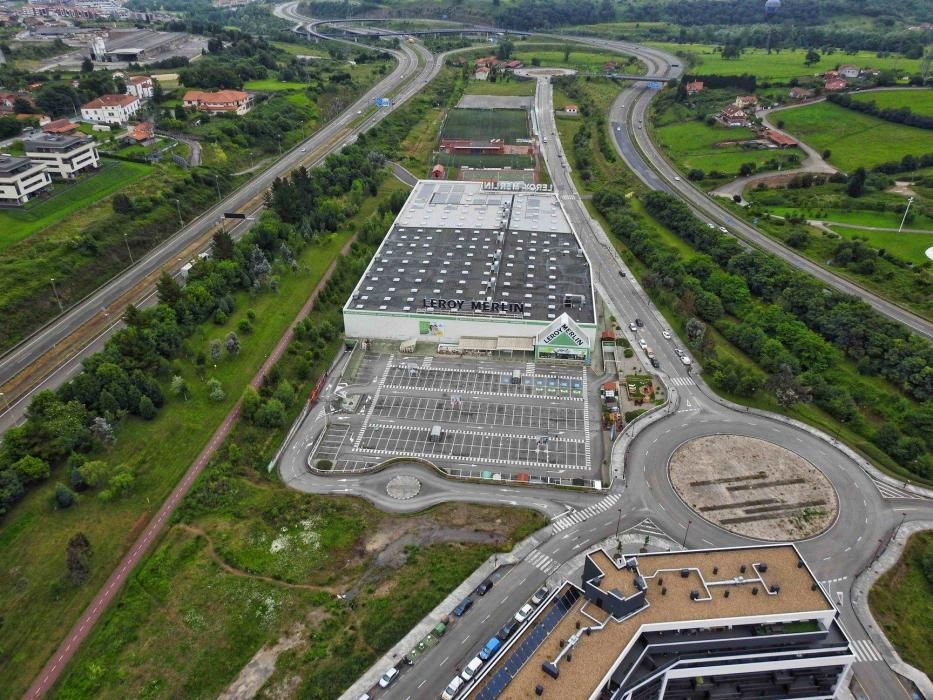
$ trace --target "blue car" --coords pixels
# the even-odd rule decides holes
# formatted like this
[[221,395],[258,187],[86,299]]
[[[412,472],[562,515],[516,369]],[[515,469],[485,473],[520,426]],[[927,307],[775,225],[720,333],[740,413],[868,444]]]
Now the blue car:
[[468,596],[464,599],[454,608],[453,613],[455,616],[460,617],[468,611],[473,604],[472,598]]

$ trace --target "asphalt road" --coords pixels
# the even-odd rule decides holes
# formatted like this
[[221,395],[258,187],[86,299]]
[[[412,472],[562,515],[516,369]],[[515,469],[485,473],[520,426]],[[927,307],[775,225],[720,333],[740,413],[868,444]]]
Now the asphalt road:
[[[4,431],[21,420],[31,397],[37,391],[56,387],[78,372],[84,358],[102,348],[108,337],[122,325],[119,320],[124,308],[113,308],[112,304],[148,276],[163,269],[175,272],[188,260],[178,257],[183,250],[216,227],[224,212],[239,210],[271,185],[273,180],[286,174],[299,165],[313,165],[381,120],[392,109],[373,109],[374,98],[390,94],[404,84],[404,88],[392,97],[395,106],[420,91],[442,66],[421,46],[416,49],[404,44],[399,51],[393,51],[399,62],[393,71],[339,116],[285,154],[269,168],[188,224],[172,237],[137,260],[135,264],[5,354],[0,359],[0,387],[9,381],[88,322],[104,313],[113,320],[106,329],[53,369],[27,393],[17,397],[8,396],[0,409],[0,431]],[[148,288],[136,301],[138,306],[154,302],[154,288]],[[248,222],[242,222],[230,230],[241,235],[248,227]],[[423,71],[415,75],[419,62],[419,53],[426,63]],[[323,155],[311,158],[322,147],[327,149]]]
[[[695,437],[727,433],[756,437],[785,446],[819,467],[835,487],[840,503],[840,515],[825,533],[797,544],[820,579],[835,593],[843,591],[842,620],[853,640],[869,639],[848,602],[852,580],[886,543],[898,522],[933,518],[933,502],[887,487],[884,499],[873,479],[833,443],[830,437],[790,425],[775,417],[752,415],[724,404],[704,384],[697,368],[689,374],[673,352],[673,343],[660,336],[666,325],[622,263],[599,226],[590,219],[571,180],[556,129],[550,84],[541,82],[536,99],[539,121],[549,143],[543,149],[555,188],[590,257],[597,286],[616,318],[624,323],[640,317],[645,327],[629,338],[645,337],[662,362],[660,373],[671,393],[668,415],[640,430],[634,437],[624,433],[615,449],[624,451],[624,460],[613,458],[614,469],[623,464],[610,492],[621,497],[613,506],[563,530],[541,533],[534,555],[510,568],[496,583],[415,667],[404,667],[398,681],[389,690],[376,692],[373,697],[406,699],[437,696],[456,673],[555,569],[542,569],[541,554],[556,564],[566,562],[598,541],[648,521],[671,540],[694,548],[750,544],[754,542],[708,523],[687,508],[673,490],[667,476],[668,459],[680,444]],[[578,511],[600,501],[600,496],[562,491],[484,486],[445,480],[426,468],[413,465],[393,466],[375,474],[343,478],[314,476],[305,468],[309,448],[324,422],[319,408],[309,416],[284,451],[279,468],[286,484],[302,491],[362,496],[386,511],[410,512],[451,500],[533,507],[553,518],[570,507]],[[855,671],[861,685],[874,700],[908,698],[905,688],[882,661],[856,663]],[[423,490],[412,500],[397,501],[386,495],[387,480],[402,472],[421,479]],[[638,98],[639,88],[626,90],[621,100]],[[322,405],[333,387],[327,386]]]

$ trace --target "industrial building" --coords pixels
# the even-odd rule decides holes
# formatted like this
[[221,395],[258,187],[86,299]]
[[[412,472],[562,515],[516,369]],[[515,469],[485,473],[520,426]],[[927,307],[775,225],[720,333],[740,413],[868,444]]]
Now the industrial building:
[[793,544],[622,555],[599,549],[586,554],[580,585],[568,582],[557,588],[491,664],[480,673],[466,697],[478,700],[530,698],[582,698],[614,700],[669,700],[766,698],[770,700],[835,698],[855,659],[836,609]]
[[421,340],[438,344],[440,352],[507,354],[523,353],[538,358],[589,361],[596,338],[596,312],[590,263],[556,195],[545,187],[515,183],[456,182],[425,180],[418,182],[343,309],[345,330],[348,337],[367,339]]

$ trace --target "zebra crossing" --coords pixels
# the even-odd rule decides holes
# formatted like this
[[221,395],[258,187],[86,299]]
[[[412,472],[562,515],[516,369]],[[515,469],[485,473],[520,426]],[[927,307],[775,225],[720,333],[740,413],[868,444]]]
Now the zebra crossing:
[[388,377],[389,372],[392,367],[395,355],[390,356],[380,380],[368,410],[364,417],[360,430],[353,444],[354,450],[358,451],[362,441],[373,415],[373,410],[378,402],[380,395]]
[[535,364],[532,360],[526,363],[525,371],[526,375],[533,376],[535,373]]
[[882,498],[891,499],[921,499],[924,497],[919,495],[898,487],[890,485],[878,479],[871,475],[869,475],[872,479]]
[[423,359],[422,365],[422,369],[426,370],[430,370],[431,366],[432,366],[433,356],[428,356]]
[[535,548],[524,560],[548,575],[550,575],[560,567],[560,563],[557,562],[549,556]]
[[652,519],[646,518],[635,525],[625,530],[624,533],[638,533],[656,536],[657,537],[668,537],[667,533],[659,527],[653,523]]
[[[589,425],[589,401],[584,400],[583,412],[584,414],[584,422],[587,438],[584,446],[585,458],[585,464],[591,464],[591,443],[589,439],[588,427]],[[584,373],[582,380],[582,388],[584,397],[588,396],[588,388],[587,375]]]
[[595,504],[580,511],[574,511],[559,518],[552,523],[552,532],[555,534],[567,528],[580,523],[594,515],[605,511],[613,507],[621,498],[621,494],[610,494]]
[[852,639],[850,646],[856,658],[856,663],[869,663],[883,661],[881,655],[871,641],[867,639],[857,640]]
[[696,384],[693,379],[689,377],[672,377],[669,379],[669,383],[675,386],[691,386]]

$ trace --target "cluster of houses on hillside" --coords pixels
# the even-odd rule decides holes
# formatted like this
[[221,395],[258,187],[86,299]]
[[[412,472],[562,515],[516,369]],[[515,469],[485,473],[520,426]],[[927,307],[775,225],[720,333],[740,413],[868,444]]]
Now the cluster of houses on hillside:
[[717,120],[726,127],[748,127],[752,122],[752,118],[759,102],[757,96],[750,95],[736,97],[734,101],[722,109],[717,116]]
[[852,81],[863,81],[872,79],[880,74],[880,70],[872,68],[863,68],[850,64],[840,65],[838,69],[828,71],[823,74],[823,88],[825,92],[837,92],[845,89],[850,86]]
[[522,61],[513,59],[505,60],[498,59],[494,56],[488,56],[475,59],[474,64],[474,79],[479,80],[488,80],[490,73],[506,71],[513,71],[524,66]]

